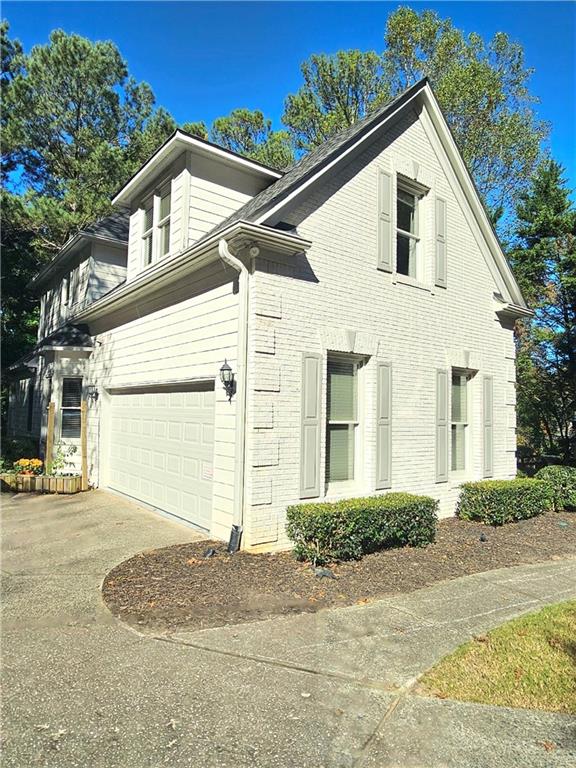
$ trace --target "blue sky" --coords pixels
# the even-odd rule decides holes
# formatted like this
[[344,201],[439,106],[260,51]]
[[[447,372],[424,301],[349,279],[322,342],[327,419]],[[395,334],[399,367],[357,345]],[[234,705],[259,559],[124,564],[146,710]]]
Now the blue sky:
[[[150,82],[159,103],[166,107],[179,122],[202,119],[207,123],[237,107],[260,108],[279,128],[284,95],[297,89],[301,81],[298,64],[311,54],[347,48],[382,50],[386,17],[399,3],[300,2],[296,3],[267,2],[235,3],[204,2],[7,2],[3,3],[3,16],[10,22],[12,35],[19,38],[27,50],[35,44],[46,42],[50,31],[57,27],[94,39],[111,39],[117,44],[135,78]],[[576,186],[576,4],[569,2],[454,2],[426,3],[404,2],[414,8],[432,8],[467,32],[478,31],[485,39],[502,30],[524,46],[527,65],[535,69],[530,89],[541,101],[537,108],[539,116],[552,124],[550,144],[553,156],[565,165],[571,186]]]

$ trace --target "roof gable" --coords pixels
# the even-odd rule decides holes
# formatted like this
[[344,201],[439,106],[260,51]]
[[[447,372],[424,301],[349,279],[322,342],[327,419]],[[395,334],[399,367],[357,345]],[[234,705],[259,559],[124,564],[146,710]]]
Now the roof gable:
[[350,153],[374,138],[376,132],[389,130],[391,123],[401,117],[407,109],[424,106],[429,116],[427,133],[444,155],[462,195],[462,201],[469,209],[477,238],[484,254],[491,267],[497,270],[507,291],[506,300],[519,307],[527,308],[520,289],[513,275],[471,176],[466,167],[427,79],[423,78],[388,104],[327,140],[324,144],[304,157],[280,179],[265,189],[208,233],[207,237],[223,230],[233,222],[239,220],[249,221],[259,224],[265,224],[273,218],[277,219],[284,207],[297,196],[304,194],[307,187],[324,175],[336,169]]

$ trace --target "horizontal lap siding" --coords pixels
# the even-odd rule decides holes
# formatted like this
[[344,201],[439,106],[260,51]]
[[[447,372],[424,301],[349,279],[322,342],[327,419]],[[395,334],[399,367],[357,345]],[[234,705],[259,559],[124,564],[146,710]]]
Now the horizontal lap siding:
[[190,182],[190,205],[189,238],[191,243],[197,241],[239,208],[250,199],[251,195],[229,188],[210,180],[192,175]]
[[[326,351],[321,342],[322,334],[335,329],[351,329],[378,344],[364,371],[364,453],[365,483],[357,492],[375,492],[376,434],[375,430],[376,360],[392,363],[392,491],[402,490],[430,495],[439,500],[441,515],[452,515],[458,492],[458,482],[435,483],[435,370],[463,364],[465,350],[481,362],[471,388],[472,477],[481,477],[481,424],[480,389],[482,373],[494,376],[494,455],[495,477],[509,477],[515,474],[515,458],[511,426],[513,406],[506,403],[514,355],[513,334],[499,324],[494,313],[493,293],[497,288],[458,201],[419,120],[408,119],[353,162],[336,177],[326,181],[287,217],[297,226],[300,234],[314,243],[304,258],[298,258],[291,273],[263,259],[255,276],[254,305],[281,303],[280,316],[268,321],[274,325],[275,355],[265,355],[257,351],[257,333],[251,332],[251,380],[248,410],[249,437],[248,464],[250,471],[247,493],[253,504],[248,513],[247,539],[258,548],[281,548],[290,545],[284,533],[286,505],[299,503],[300,455],[301,361],[303,351]],[[377,270],[377,169],[396,170],[406,158],[417,161],[431,180],[432,196],[437,188],[448,202],[448,259],[447,288],[433,288],[433,293],[392,281],[392,275]],[[262,400],[256,389],[259,372],[272,358],[280,373],[279,392],[264,394],[274,407],[274,423],[265,439],[263,429],[254,428]],[[430,206],[426,206],[420,226],[428,263],[426,283],[434,283],[431,253],[434,243]],[[275,439],[281,447],[277,466],[253,467],[263,440]],[[267,479],[272,481],[271,501],[262,504],[256,487]],[[325,432],[322,428],[321,467],[325,458]],[[325,410],[325,380],[322,391],[322,406]],[[252,315],[251,322],[255,328],[259,318]]]

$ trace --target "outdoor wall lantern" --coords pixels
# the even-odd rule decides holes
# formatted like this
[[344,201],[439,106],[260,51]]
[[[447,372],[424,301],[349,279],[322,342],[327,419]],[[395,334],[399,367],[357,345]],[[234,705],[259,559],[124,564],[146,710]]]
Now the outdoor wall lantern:
[[98,389],[96,385],[88,385],[86,391],[87,399],[92,402],[96,402],[99,398],[99,394]]
[[235,387],[234,374],[226,359],[220,370],[220,377],[225,390],[230,402],[235,391]]

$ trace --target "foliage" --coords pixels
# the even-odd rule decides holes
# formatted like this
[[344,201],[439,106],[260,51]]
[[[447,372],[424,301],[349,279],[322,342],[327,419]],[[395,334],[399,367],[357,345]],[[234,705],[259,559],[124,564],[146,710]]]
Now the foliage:
[[456,513],[462,519],[479,521],[496,526],[533,517],[551,510],[553,506],[553,494],[551,486],[543,480],[518,478],[511,480],[488,480],[466,483],[462,485]]
[[334,502],[305,503],[287,507],[287,534],[295,542],[294,552],[298,558],[311,560],[315,563],[324,563],[336,560],[358,559],[364,554],[388,547],[403,546],[423,546],[432,542],[435,538],[437,502],[432,498],[404,493],[391,493],[383,495],[361,498],[346,499]]
[[35,458],[20,458],[13,464],[15,471],[20,474],[28,474],[41,475],[43,470],[43,463],[41,459]]
[[540,143],[547,133],[547,127],[537,120],[533,107],[536,100],[528,92],[528,82],[533,70],[526,68],[522,46],[513,42],[503,32],[499,32],[487,43],[476,32],[467,35],[453,26],[451,19],[442,19],[433,10],[419,12],[403,6],[389,16],[385,34],[385,66],[393,94],[398,93],[420,77],[428,77],[458,146],[481,194],[493,210],[506,206],[524,186],[540,155]]
[[212,141],[232,151],[277,169],[284,169],[293,163],[293,157],[289,135],[286,131],[273,131],[271,121],[265,118],[262,112],[245,109],[235,109],[228,116],[218,118],[213,122],[210,133],[210,137]]
[[382,57],[374,51],[342,50],[333,55],[315,54],[301,64],[301,73],[304,81],[298,92],[287,96],[282,120],[289,130],[297,149],[307,151],[322,144],[327,138],[343,128],[351,125],[390,98],[390,91],[384,74]]
[[517,357],[519,444],[528,447],[536,454],[547,453],[560,455],[565,463],[576,463],[576,435],[574,429],[574,415],[576,411],[576,210],[570,199],[570,193],[563,176],[563,168],[551,159],[546,159],[539,165],[527,191],[521,195],[517,211],[516,243],[509,256],[526,301],[535,311],[535,319],[517,324]]
[[69,467],[73,466],[73,462],[69,460],[77,451],[77,446],[60,442],[58,442],[55,447],[54,453],[50,463],[47,462],[47,469],[46,474],[52,476],[60,474],[68,474],[62,470],[64,470]]
[[522,47],[499,32],[487,43],[476,33],[466,35],[452,25],[451,19],[442,19],[433,11],[421,11],[400,7],[388,17],[384,38],[385,48],[382,54],[354,50],[340,51],[334,55],[313,55],[301,67],[304,82],[297,93],[287,96],[283,121],[290,131],[297,149],[307,150],[323,143],[327,137],[350,125],[424,76],[428,77],[459,148],[480,192],[497,218],[524,186],[540,155],[540,143],[547,133],[547,126],[537,120],[533,107],[535,100],[528,91],[528,81],[533,71],[526,69]]
[[572,467],[557,465],[549,465],[539,470],[536,477],[549,483],[553,489],[554,499],[554,507],[556,511],[560,511],[564,509],[576,509],[576,468]]
[[20,457],[28,455],[34,455],[38,449],[38,440],[30,438],[20,438],[3,436],[2,443],[2,459],[4,467],[12,467],[14,462]]
[[444,659],[424,676],[421,681],[425,688],[440,697],[491,705],[576,714],[576,677],[574,673],[574,638],[576,634],[576,602],[572,601],[544,608],[536,613],[518,618],[463,645]]

